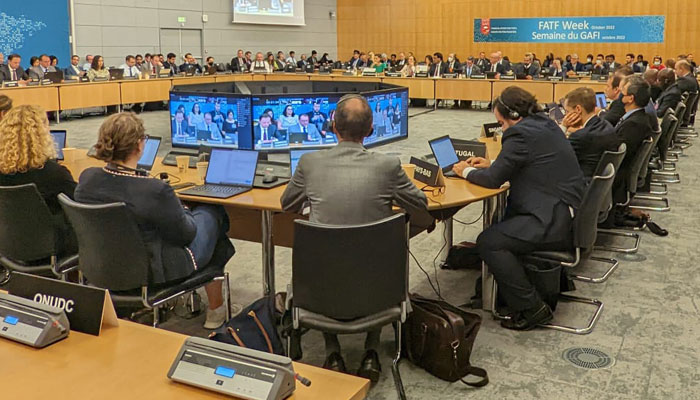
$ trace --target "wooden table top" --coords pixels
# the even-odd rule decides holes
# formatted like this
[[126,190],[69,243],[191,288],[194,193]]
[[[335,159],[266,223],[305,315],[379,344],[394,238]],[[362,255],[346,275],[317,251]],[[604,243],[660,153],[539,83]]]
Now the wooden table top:
[[[487,189],[460,179],[452,179],[445,179],[446,187],[444,193],[436,196],[431,193],[426,193],[429,199],[427,207],[431,210],[436,210],[463,206],[492,197],[507,189]],[[280,199],[287,185],[282,185],[271,189],[254,189],[248,192],[226,199],[220,199],[180,195],[181,200],[209,203],[241,208],[282,212]],[[157,175],[162,172],[167,172],[171,177],[171,184],[176,184],[182,182],[203,183],[199,178],[196,169],[190,168],[182,176],[176,166],[167,166],[162,164],[162,158],[158,156],[151,172],[152,175]],[[77,159],[69,163],[64,163],[77,181],[83,170],[92,167],[103,167],[105,162],[86,156],[87,151],[79,148]],[[500,139],[496,141],[482,137],[481,141],[487,144],[488,155],[491,159],[495,159],[500,149]],[[414,181],[419,188],[425,187],[422,183]]]
[[[171,381],[167,377],[167,373],[179,350],[187,337],[180,334],[120,320],[119,327],[105,327],[99,337],[72,331],[67,339],[40,350],[8,340],[0,339],[0,391],[4,399],[166,399],[222,399],[222,395]],[[288,399],[299,400],[320,400],[335,399],[360,400],[365,398],[370,386],[368,380],[299,363],[294,363],[294,370],[312,381],[312,386],[306,387],[297,383],[295,394]]]

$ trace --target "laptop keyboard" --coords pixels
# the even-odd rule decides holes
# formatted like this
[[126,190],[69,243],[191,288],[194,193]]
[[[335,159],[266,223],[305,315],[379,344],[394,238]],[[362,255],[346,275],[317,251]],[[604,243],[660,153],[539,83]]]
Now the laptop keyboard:
[[245,191],[249,188],[240,186],[227,186],[204,184],[206,185],[197,186],[190,189],[191,191],[202,192],[210,192],[226,194],[234,195]]

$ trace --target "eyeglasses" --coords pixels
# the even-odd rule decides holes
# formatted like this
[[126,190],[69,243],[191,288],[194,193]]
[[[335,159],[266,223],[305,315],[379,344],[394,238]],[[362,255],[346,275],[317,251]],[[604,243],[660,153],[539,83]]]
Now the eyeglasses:
[[445,190],[445,186],[438,187],[426,186],[422,188],[421,187],[421,191],[432,194],[432,196],[438,196],[444,194]]

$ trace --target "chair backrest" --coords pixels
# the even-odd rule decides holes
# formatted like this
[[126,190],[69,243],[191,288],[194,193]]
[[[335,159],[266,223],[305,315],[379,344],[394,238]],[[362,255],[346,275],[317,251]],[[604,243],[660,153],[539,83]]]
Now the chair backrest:
[[626,143],[621,143],[618,148],[617,152],[607,151],[603,152],[603,154],[597,166],[596,171],[594,175],[603,175],[604,171],[608,164],[612,164],[616,172],[618,171],[623,160],[625,156],[626,150]]
[[292,269],[293,305],[297,307],[335,319],[353,319],[373,314],[399,305],[407,299],[408,283],[408,230],[405,214],[398,214],[370,224],[348,226],[326,225],[299,220],[295,221]]
[[649,162],[651,158],[653,151],[654,146],[658,144],[661,136],[663,132],[661,126],[658,131],[653,131],[651,136],[652,142],[653,140],[652,146],[649,147],[645,161],[642,164],[639,174],[640,183],[645,179],[648,171]]
[[61,193],[58,199],[75,231],[78,240],[79,250],[79,268],[91,285],[115,291],[122,291],[139,288],[148,285],[150,260],[139,230],[131,214],[124,203],[117,203],[94,205],[89,205],[76,202]]
[[587,187],[582,200],[581,206],[577,211],[574,221],[574,246],[583,249],[592,249],[596,241],[598,218],[600,212],[607,207],[609,201],[608,194],[611,189],[615,175],[615,169],[612,163],[608,163],[603,170],[602,175],[594,175],[591,182]]
[[683,120],[682,119],[683,124],[687,124],[691,119],[692,116],[694,115],[697,108],[698,100],[698,92],[690,92],[688,98],[685,102],[687,109],[685,114]]
[[661,124],[662,134],[658,141],[657,148],[659,152],[659,157],[661,161],[666,161],[667,159],[669,147],[679,124],[678,118],[673,114],[666,114],[663,119]]
[[0,255],[16,261],[22,261],[27,262],[45,259],[55,254],[55,233],[51,213],[49,209],[34,183],[24,185],[0,187]]
[[648,163],[650,152],[653,146],[654,141],[653,137],[649,137],[643,141],[634,157],[629,169],[627,179],[627,189],[632,195],[636,193],[638,180],[643,167],[645,163]]

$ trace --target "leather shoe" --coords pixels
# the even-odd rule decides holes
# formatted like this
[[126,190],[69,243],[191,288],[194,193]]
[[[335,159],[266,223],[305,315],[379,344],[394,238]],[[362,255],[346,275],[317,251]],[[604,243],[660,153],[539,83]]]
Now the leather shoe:
[[380,377],[381,373],[381,366],[379,360],[378,353],[374,350],[367,350],[364,355],[363,359],[357,372],[357,376],[359,376],[369,380],[374,383],[377,383]]
[[343,359],[339,352],[332,352],[326,359],[324,363],[323,368],[343,373],[347,373],[346,367]]
[[501,321],[501,326],[508,329],[517,330],[530,330],[541,324],[545,324],[549,322],[554,318],[550,306],[543,302],[541,305],[525,311],[513,314],[510,319]]

